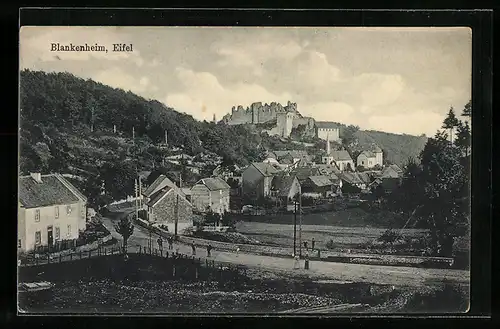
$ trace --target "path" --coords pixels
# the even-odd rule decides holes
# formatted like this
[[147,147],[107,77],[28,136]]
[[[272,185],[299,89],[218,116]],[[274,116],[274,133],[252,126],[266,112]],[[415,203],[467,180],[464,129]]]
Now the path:
[[[419,286],[447,281],[464,284],[469,284],[469,272],[462,270],[436,269],[429,269],[410,267],[402,267],[340,263],[319,261],[310,261],[310,269],[293,270],[293,259],[268,256],[213,250],[211,259],[217,261],[243,265],[293,274],[300,274],[334,280],[396,285]],[[149,231],[139,226],[135,226],[133,235],[129,238],[128,245],[132,248],[140,246],[143,248],[149,245]],[[107,218],[103,218],[103,223],[110,232],[121,242],[121,236],[115,232],[113,222]],[[174,243],[174,250],[178,249],[179,253],[191,255],[191,247],[181,243]],[[197,248],[196,257],[206,258],[206,250]],[[156,241],[158,236],[152,233],[153,248],[158,248]],[[164,241],[164,250],[167,246],[166,241]]]

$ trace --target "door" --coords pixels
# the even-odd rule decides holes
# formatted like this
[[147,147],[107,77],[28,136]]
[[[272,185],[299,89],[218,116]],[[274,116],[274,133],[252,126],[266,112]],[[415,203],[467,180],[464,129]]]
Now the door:
[[53,228],[52,226],[48,226],[47,229],[48,245],[50,248],[53,244]]

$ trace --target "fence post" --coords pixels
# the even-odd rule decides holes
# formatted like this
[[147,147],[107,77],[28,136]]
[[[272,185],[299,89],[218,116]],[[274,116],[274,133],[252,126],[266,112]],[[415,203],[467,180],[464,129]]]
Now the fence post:
[[80,259],[82,259],[82,253],[81,249],[79,253],[80,255]]
[[160,257],[163,257],[163,249],[160,249]]
[[89,250],[88,254],[89,252],[89,256],[87,257],[91,258],[91,250]]
[[62,259],[62,255],[60,252],[59,257],[59,263],[61,263]]
[[139,245],[139,254],[142,254],[142,247],[143,246]]
[[48,264],[50,264],[50,255],[48,252],[47,255]]
[[70,261],[72,261],[72,259],[73,253],[71,251],[70,256]]

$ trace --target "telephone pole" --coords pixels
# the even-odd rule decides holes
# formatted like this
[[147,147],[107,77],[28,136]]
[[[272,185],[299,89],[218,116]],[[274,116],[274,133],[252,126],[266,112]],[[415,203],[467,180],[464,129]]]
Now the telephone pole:
[[301,193],[299,193],[299,230],[299,257],[302,257],[302,248],[301,250],[302,244],[301,234],[302,230],[302,214],[301,197]]
[[296,233],[297,215],[297,202],[295,197],[294,200],[294,244],[293,249],[294,257],[296,254]]

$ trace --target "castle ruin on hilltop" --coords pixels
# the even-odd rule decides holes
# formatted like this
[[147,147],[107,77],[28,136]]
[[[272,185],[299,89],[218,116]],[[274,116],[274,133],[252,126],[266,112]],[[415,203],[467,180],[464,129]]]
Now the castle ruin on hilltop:
[[296,128],[300,125],[305,125],[308,131],[315,131],[315,120],[310,117],[304,117],[297,111],[297,103],[293,103],[288,101],[287,105],[283,106],[279,103],[273,102],[270,104],[259,102],[252,103],[250,106],[245,109],[240,105],[235,108],[233,105],[231,113],[224,116],[222,120],[229,125],[248,124],[264,124],[275,125],[270,129],[264,131],[268,132],[271,135],[278,135],[282,137],[289,137],[293,128]]

